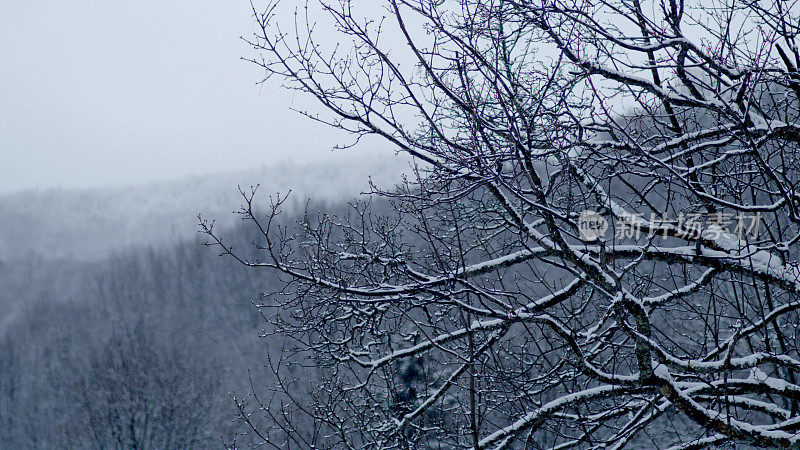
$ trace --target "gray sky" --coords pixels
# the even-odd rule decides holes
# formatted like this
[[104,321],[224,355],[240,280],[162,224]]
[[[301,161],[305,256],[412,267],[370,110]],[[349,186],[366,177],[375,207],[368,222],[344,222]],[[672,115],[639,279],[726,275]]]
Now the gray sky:
[[263,87],[256,86],[262,71],[238,58],[255,54],[237,37],[253,31],[248,0],[74,0],[2,0],[0,15],[0,193],[33,188],[119,185],[245,168],[291,158],[302,162],[321,157],[331,157],[331,145],[347,141],[342,136],[287,109],[293,102],[291,94],[272,83]]

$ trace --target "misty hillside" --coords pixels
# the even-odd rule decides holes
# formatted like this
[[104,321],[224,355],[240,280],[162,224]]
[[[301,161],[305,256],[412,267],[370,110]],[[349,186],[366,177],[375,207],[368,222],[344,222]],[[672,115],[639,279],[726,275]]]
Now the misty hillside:
[[[153,441],[170,448],[220,448],[222,438],[236,435],[230,393],[248,392],[249,377],[262,378],[263,344],[258,335],[263,325],[250,301],[258,300],[258,293],[276,286],[276,279],[268,273],[246,270],[201,244],[198,237],[187,242],[167,244],[158,249],[128,249],[92,262],[54,261],[30,255],[12,263],[0,261],[0,380],[0,448],[142,448]],[[241,225],[227,232],[231,239],[247,242],[249,231]]]
[[[0,448],[142,448],[154,442],[167,448],[217,448],[233,439],[243,445],[253,440],[235,419],[235,404],[231,397],[247,395],[253,382],[259,387],[271,383],[264,350],[281,348],[283,338],[262,336],[271,329],[253,303],[268,300],[258,294],[280,290],[283,285],[274,272],[248,269],[201,244],[207,240],[196,233],[195,216],[198,210],[218,219],[223,236],[254,258],[260,252],[249,244],[255,237],[252,224],[239,221],[230,213],[240,202],[236,195],[205,196],[217,185],[227,185],[252,176],[268,177],[276,190],[292,183],[303,197],[312,196],[312,210],[327,200],[329,211],[347,212],[347,196],[358,192],[368,170],[375,170],[373,180],[388,179],[400,172],[388,167],[382,172],[363,164],[354,169],[344,165],[333,166],[277,167],[256,172],[192,179],[133,188],[77,192],[57,191],[49,203],[43,193],[14,195],[2,199],[3,218],[17,217],[15,226],[1,230],[17,253],[15,260],[0,260]],[[300,217],[290,211],[280,219],[287,225]],[[28,197],[34,207],[18,207]],[[268,190],[258,197],[265,202]],[[169,227],[160,227],[160,221],[169,222]]]
[[351,198],[369,189],[370,179],[379,187],[392,186],[408,166],[403,160],[338,154],[328,160],[302,165],[283,163],[238,172],[192,177],[171,181],[134,186],[79,190],[55,189],[21,192],[0,196],[0,260],[15,260],[30,254],[54,258],[66,258],[86,261],[97,260],[113,250],[139,246],[158,246],[193,237],[197,231],[197,215],[201,213],[224,227],[232,225],[238,218],[232,213],[242,203],[238,185],[246,189],[257,184],[262,197],[292,189],[291,206],[300,206],[309,198],[317,202],[328,203]]

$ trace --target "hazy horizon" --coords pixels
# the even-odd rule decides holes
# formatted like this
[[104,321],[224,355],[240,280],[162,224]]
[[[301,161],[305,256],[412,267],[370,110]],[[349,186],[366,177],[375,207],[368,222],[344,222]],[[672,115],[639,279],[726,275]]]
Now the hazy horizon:
[[[65,183],[46,183],[39,185],[4,186],[0,182],[0,198],[31,194],[43,194],[49,192],[88,192],[108,190],[125,190],[141,188],[156,185],[182,183],[188,180],[208,178],[217,178],[252,173],[258,173],[282,167],[291,167],[298,169],[310,166],[320,166],[325,165],[338,166],[354,159],[370,161],[372,163],[384,161],[387,167],[401,166],[406,169],[409,159],[403,156],[399,158],[392,154],[370,149],[333,150],[326,154],[319,155],[312,158],[303,158],[297,159],[287,156],[239,167],[234,166],[230,167],[201,169],[192,172],[168,174],[152,174],[134,179],[122,178],[118,180],[86,182],[80,179]],[[363,183],[369,182],[368,178],[363,178]]]
[[90,1],[75,4],[51,1],[17,2],[5,6],[0,21],[0,53],[6,64],[0,75],[4,88],[0,93],[0,170],[0,194],[52,188],[84,188],[133,185],[252,168],[284,161],[301,163],[331,156],[332,145],[350,142],[343,134],[289,110],[309,106],[309,101],[281,88],[278,80],[258,86],[263,74],[254,64],[239,59],[257,55],[240,38],[254,31],[248,0],[159,2],[151,0],[133,3]]

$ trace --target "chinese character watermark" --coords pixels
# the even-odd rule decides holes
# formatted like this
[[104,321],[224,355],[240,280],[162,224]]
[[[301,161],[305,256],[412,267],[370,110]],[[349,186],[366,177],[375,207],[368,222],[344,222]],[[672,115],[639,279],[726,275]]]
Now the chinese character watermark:
[[[686,213],[680,212],[675,220],[669,220],[665,214],[659,216],[651,212],[648,222],[641,214],[630,214],[615,222],[614,237],[618,240],[639,240],[645,233],[649,239],[660,232],[664,237],[673,236],[684,239],[697,239],[702,238],[716,240],[727,234],[731,234],[741,239],[747,235],[757,239],[761,228],[761,212],[751,213],[740,212],[736,214],[717,212],[706,215],[698,213]],[[608,220],[596,211],[584,210],[579,214],[578,221],[579,238],[586,242],[593,242],[605,237],[610,226]],[[735,225],[732,233],[730,230],[731,225]]]

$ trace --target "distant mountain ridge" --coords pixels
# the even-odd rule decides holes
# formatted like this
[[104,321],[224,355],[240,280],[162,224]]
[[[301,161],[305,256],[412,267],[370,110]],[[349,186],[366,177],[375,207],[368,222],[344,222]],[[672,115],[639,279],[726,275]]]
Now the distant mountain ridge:
[[292,192],[290,204],[297,206],[304,204],[307,199],[324,203],[350,199],[368,190],[370,180],[382,189],[393,186],[410,167],[405,159],[388,157],[384,158],[349,155],[338,155],[326,160],[304,164],[285,162],[248,170],[203,176],[194,176],[176,180],[134,186],[86,189],[49,189],[0,195],[0,260],[13,260],[32,254],[54,259],[96,260],[112,252],[135,246],[160,245],[194,236],[197,231],[197,213],[215,221],[222,227],[232,225],[239,217],[233,213],[243,201],[237,187],[248,189],[258,183],[261,200],[265,202],[270,194]]

